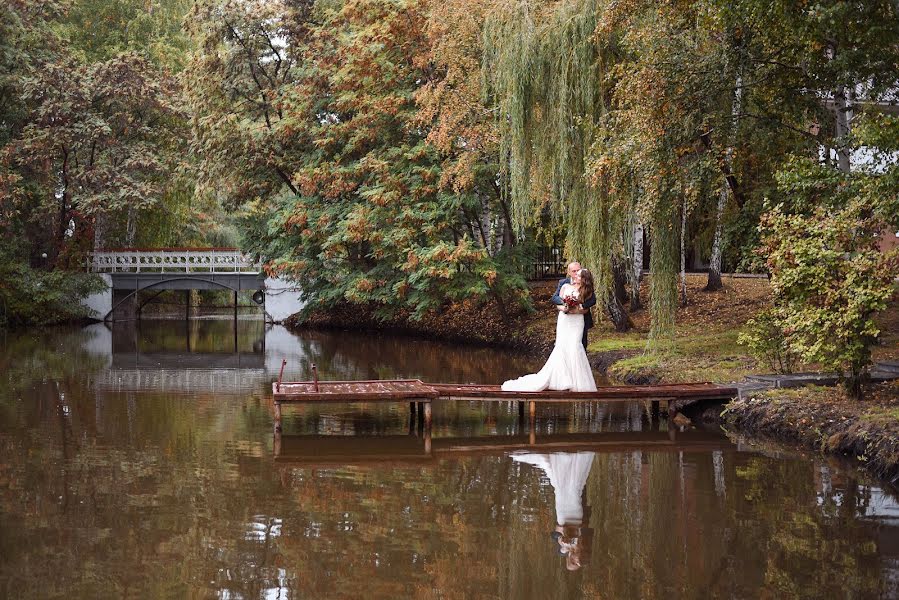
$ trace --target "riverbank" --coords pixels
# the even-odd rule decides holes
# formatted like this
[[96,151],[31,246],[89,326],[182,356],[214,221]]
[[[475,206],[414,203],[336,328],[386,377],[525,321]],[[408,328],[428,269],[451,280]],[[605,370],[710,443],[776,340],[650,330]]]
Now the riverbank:
[[817,452],[851,458],[857,465],[877,477],[895,484],[899,481],[899,382],[894,381],[866,387],[866,401],[860,402],[849,399],[841,388],[812,386],[794,389],[777,389],[756,392],[749,397],[730,402],[722,414],[725,428],[779,441],[792,443]]

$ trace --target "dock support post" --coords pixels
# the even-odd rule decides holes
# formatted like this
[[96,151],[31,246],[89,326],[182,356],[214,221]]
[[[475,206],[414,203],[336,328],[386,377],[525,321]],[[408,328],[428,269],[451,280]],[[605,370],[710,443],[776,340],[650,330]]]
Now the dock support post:
[[529,443],[532,445],[536,443],[536,401],[528,401],[529,409]]
[[238,313],[238,292],[234,290],[233,294],[234,298],[234,307],[233,312],[235,327],[235,332],[236,332]]
[[431,429],[427,428],[424,432],[424,451],[426,455],[431,455],[432,451],[431,436]]
[[424,402],[424,426],[426,434],[431,431],[432,419],[432,405],[431,401],[426,401],[428,402]]
[[529,445],[536,445],[536,419],[531,419],[529,423]]
[[274,401],[274,421],[275,432],[282,432],[282,410],[280,401]]
[[409,434],[413,436],[416,432],[416,404],[414,401],[410,402],[409,430]]
[[275,458],[279,457],[281,453],[282,438],[280,429],[276,429],[274,433],[273,451]]

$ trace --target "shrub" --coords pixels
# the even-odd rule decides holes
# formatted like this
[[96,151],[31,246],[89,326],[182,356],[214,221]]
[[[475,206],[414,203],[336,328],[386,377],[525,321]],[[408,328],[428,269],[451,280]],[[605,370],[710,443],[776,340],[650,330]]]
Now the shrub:
[[749,321],[745,329],[738,337],[738,343],[747,347],[754,356],[763,361],[776,373],[785,374],[793,373],[798,361],[797,355],[791,348],[777,315],[775,309],[767,309]]

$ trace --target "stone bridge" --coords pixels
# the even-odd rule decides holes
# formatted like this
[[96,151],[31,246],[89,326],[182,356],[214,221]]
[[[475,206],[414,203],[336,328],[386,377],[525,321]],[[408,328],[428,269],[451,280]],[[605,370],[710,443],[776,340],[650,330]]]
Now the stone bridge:
[[150,248],[146,249],[122,249],[99,251],[89,255],[88,269],[102,277],[107,286],[105,290],[86,299],[85,303],[92,311],[93,318],[104,321],[118,318],[140,318],[140,293],[147,291],[178,290],[228,290],[234,294],[234,317],[237,318],[237,296],[239,292],[252,292],[253,299],[261,308],[268,321],[279,322],[302,309],[300,291],[295,284],[278,278],[267,277],[260,265],[253,262],[237,248]]

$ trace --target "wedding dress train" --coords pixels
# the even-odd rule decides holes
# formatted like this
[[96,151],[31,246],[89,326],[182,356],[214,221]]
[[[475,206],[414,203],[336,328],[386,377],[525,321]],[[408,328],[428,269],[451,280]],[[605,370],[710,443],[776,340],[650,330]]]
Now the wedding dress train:
[[[567,390],[576,392],[595,391],[597,388],[587,356],[582,344],[582,337],[585,324],[583,314],[570,314],[559,311],[557,321],[555,346],[543,368],[537,373],[527,375],[502,383],[502,391],[520,391]],[[574,288],[566,283],[561,292],[563,296],[571,293]]]

